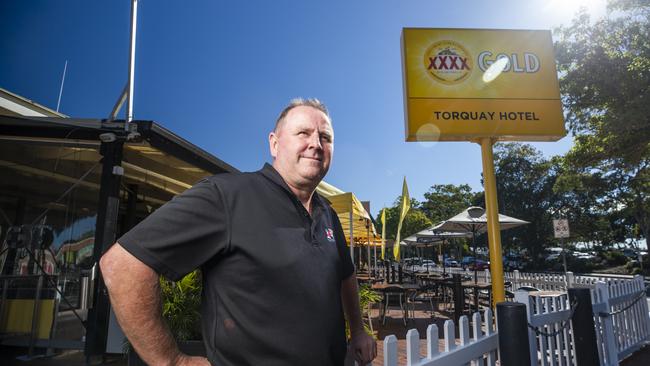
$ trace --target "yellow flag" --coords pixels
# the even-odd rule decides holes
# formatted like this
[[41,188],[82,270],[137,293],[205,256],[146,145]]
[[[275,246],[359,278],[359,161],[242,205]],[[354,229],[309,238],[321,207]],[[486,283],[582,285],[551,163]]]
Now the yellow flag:
[[395,260],[399,262],[400,256],[400,234],[403,221],[410,208],[410,199],[407,185],[405,177],[404,177],[402,194],[400,202],[400,206],[398,226],[396,237],[396,240],[393,247],[393,252]]
[[382,233],[381,252],[381,259],[385,261],[385,237],[386,217],[386,208],[383,208],[381,213],[380,220],[382,224]]

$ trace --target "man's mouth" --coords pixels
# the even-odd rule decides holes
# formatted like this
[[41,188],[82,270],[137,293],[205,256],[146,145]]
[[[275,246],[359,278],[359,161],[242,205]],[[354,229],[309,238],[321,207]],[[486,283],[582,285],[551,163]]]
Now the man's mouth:
[[321,162],[322,160],[322,158],[318,157],[308,157],[305,156],[301,157],[307,159]]

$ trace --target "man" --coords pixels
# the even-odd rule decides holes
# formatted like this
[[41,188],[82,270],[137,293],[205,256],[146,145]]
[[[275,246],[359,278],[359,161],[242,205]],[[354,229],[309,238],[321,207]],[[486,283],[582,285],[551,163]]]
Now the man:
[[[333,152],[333,130],[326,107],[317,100],[294,100],[280,115],[268,139],[273,163],[254,173],[224,174],[207,178],[166,204],[125,235],[102,257],[100,265],[116,316],[130,342],[144,361],[152,365],[341,365],[346,351],[343,310],[350,324],[351,336],[350,348],[358,362],[366,364],[376,357],[376,343],[363,331],[354,268],[345,247],[345,238],[338,218],[326,201],[313,192],[328,171]],[[190,357],[181,353],[162,319],[158,273],[175,281],[196,268],[201,268],[203,278],[202,327],[208,358]]]

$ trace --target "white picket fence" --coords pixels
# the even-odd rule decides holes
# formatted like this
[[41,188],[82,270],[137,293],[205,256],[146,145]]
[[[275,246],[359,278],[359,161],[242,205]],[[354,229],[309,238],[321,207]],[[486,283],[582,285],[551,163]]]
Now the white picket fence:
[[[583,274],[577,275],[572,272],[567,272],[566,276],[562,273],[546,273],[522,272],[515,270],[511,272],[504,272],[504,280],[511,283],[511,288],[513,291],[525,286],[530,287],[534,287],[541,290],[554,291],[564,291],[567,287],[572,285],[587,286],[594,288],[599,281],[606,282],[619,280],[626,281],[632,280],[633,276],[620,275],[615,277],[609,275],[591,274]],[[445,272],[451,274],[459,274],[474,277],[474,272],[468,269],[464,269],[456,267],[444,268]],[[489,283],[491,280],[490,270],[486,269],[477,273],[479,280]],[[433,272],[443,273],[443,268],[439,267],[429,269]]]
[[645,286],[642,276],[637,276],[631,281],[619,281],[600,282],[596,284],[596,288],[592,292],[592,299],[596,330],[599,348],[599,354],[602,365],[618,365],[618,362],[640,348],[644,344],[650,340],[650,320],[647,300],[645,294]]
[[531,365],[572,365],[576,364],[572,329],[570,319],[572,315],[572,311],[567,294],[550,297],[531,296],[529,292],[518,290],[515,294],[515,301],[525,304],[528,322],[535,330],[528,328]]
[[[626,357],[650,341],[650,315],[645,295],[645,288],[643,277],[637,276],[630,280],[619,279],[606,282],[599,281],[591,291],[594,316],[594,324],[597,336],[601,365],[606,366],[618,365],[619,361]],[[459,337],[460,345],[456,345],[453,321],[447,320],[444,324],[444,351],[438,350],[438,327],[432,324],[427,329],[427,357],[421,357],[419,349],[420,338],[417,330],[412,329],[407,332],[406,347],[407,366],[441,366],[462,365],[470,363],[474,365],[494,365],[497,356],[498,342],[497,333],[494,329],[492,312],[488,308],[482,321],[479,313],[473,313],[473,339],[469,337],[469,325],[466,315],[459,319]],[[573,311],[567,293],[549,297],[532,296],[526,291],[516,291],[514,300],[526,304],[529,327],[529,338],[531,358],[530,365],[576,365],[573,331],[570,320]],[[384,366],[396,366],[398,358],[396,337],[389,335],[384,340]],[[589,279],[582,285],[592,285]]]
[[[472,335],[471,340],[468,318],[462,315],[459,320],[459,335],[460,345],[456,345],[455,324],[451,319],[444,322],[444,351],[440,352],[439,345],[438,327],[434,323],[428,326],[426,334],[427,357],[422,357],[420,353],[420,338],[417,330],[411,329],[406,333],[406,366],[447,366],[464,365],[469,363],[492,366],[496,364],[496,355],[498,347],[498,339],[495,331],[492,311],[488,308],[484,313],[483,323],[479,312],[475,312],[472,317]],[[389,335],[384,340],[384,366],[393,366],[398,364],[397,338],[393,335]]]

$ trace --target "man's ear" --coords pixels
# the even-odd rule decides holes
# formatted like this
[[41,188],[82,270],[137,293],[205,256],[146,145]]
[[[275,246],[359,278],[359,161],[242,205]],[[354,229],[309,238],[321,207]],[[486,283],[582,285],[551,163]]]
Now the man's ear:
[[277,155],[278,137],[275,133],[276,132],[271,132],[269,135],[269,144],[270,152],[271,156],[275,159]]

